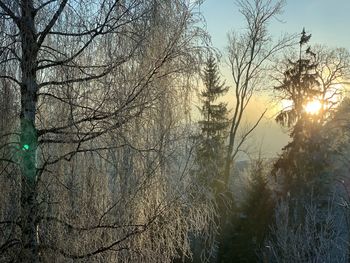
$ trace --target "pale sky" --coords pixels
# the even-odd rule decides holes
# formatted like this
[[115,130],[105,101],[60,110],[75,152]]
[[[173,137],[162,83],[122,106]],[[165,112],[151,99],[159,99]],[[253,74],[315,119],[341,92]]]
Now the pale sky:
[[[312,35],[310,44],[320,44],[332,47],[339,47],[350,48],[350,0],[287,0],[284,9],[284,13],[279,16],[280,21],[274,20],[269,27],[271,34],[277,37],[284,33],[300,33],[303,27]],[[242,16],[239,12],[234,0],[206,0],[200,8],[206,20],[207,29],[211,36],[213,46],[221,51],[225,60],[225,48],[227,45],[227,33],[233,30],[238,31],[244,27],[244,21]],[[250,144],[255,146],[250,147],[249,150],[255,152],[260,147],[263,154],[269,157],[274,156],[281,152],[281,148],[287,144],[288,140],[288,136],[274,121],[271,115],[262,122],[255,133]],[[260,94],[259,97],[254,98],[247,114],[248,119],[253,121],[266,106],[267,102]],[[229,70],[225,65],[221,65],[223,77],[230,86],[232,82]]]
[[[312,41],[315,43],[325,44],[335,47],[350,47],[350,0],[287,0],[285,5],[284,12],[280,17],[282,23],[275,21],[270,28],[272,34],[278,35],[282,32],[293,33],[299,33],[304,26],[308,32],[312,32]],[[234,0],[207,0],[201,5],[201,10],[207,22],[207,28],[212,37],[213,45],[222,50],[226,45],[226,34],[231,30],[239,30],[243,24],[243,19],[236,6]]]

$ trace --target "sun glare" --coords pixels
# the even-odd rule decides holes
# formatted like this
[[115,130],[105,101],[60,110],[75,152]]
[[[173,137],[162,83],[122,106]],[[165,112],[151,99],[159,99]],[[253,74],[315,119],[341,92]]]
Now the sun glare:
[[283,111],[292,109],[293,107],[293,101],[291,100],[284,99],[281,101],[282,107],[282,109]]
[[306,112],[306,113],[314,115],[318,114],[321,109],[322,105],[320,101],[315,99],[316,100],[314,100],[307,102],[307,103],[304,108]]

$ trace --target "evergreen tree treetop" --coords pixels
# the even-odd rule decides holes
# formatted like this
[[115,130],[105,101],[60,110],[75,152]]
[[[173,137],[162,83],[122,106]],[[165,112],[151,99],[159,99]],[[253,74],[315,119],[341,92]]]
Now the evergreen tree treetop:
[[216,100],[227,93],[228,89],[224,82],[220,80],[220,75],[218,67],[214,57],[210,56],[206,62],[205,67],[203,71],[202,77],[204,88],[201,94],[202,106],[201,111],[203,118],[199,123],[201,127],[202,132],[206,134],[207,138],[212,137],[218,136],[222,136],[223,131],[227,128],[228,124],[227,115],[228,112],[226,103],[220,102],[216,103]]
[[225,86],[225,82],[220,81],[220,75],[218,67],[214,57],[211,55],[208,59],[202,74],[202,78],[205,88],[201,93],[202,97],[203,97],[211,102],[215,100],[219,97],[224,95],[228,90],[228,86]]

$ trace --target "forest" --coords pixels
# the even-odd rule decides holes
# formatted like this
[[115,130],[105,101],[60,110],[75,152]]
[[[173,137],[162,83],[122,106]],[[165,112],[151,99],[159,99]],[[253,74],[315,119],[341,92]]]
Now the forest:
[[[350,48],[315,42],[313,29],[308,26],[277,35],[270,30],[272,23],[282,23],[284,10],[292,0],[232,0],[231,8],[236,11],[242,24],[237,26],[227,18],[227,22],[233,30],[227,33],[225,51],[214,46],[202,8],[207,0],[0,0],[0,262],[48,263],[91,262],[197,263],[256,262],[288,263],[301,262],[350,262],[350,98],[347,93],[350,82]],[[262,139],[256,131],[266,119],[270,119],[289,138],[277,154],[267,156],[258,142]],[[255,104],[258,97],[270,98],[262,110]],[[230,74],[223,74],[223,66]]]

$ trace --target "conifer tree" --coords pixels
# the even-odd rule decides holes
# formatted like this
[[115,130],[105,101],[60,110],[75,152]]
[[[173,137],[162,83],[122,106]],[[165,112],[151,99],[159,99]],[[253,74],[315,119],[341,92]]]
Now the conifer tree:
[[305,51],[305,55],[303,55],[303,46],[309,41],[311,34],[308,36],[303,28],[299,44],[300,48],[299,59],[295,61],[288,60],[289,68],[284,72],[284,76],[280,86],[273,88],[285,99],[291,101],[292,105],[290,108],[282,110],[276,117],[276,121],[283,126],[290,128],[290,136],[292,140],[284,149],[283,154],[275,164],[275,171],[281,170],[284,177],[284,192],[296,193],[309,192],[310,187],[314,187],[314,182],[319,181],[319,178],[326,166],[326,161],[323,155],[328,151],[321,144],[322,139],[320,133],[321,121],[323,117],[323,104],[319,113],[315,114],[309,114],[305,109],[306,104],[310,101],[317,99],[321,96],[321,86],[317,70],[316,55],[311,51],[309,46]]
[[227,232],[227,236],[226,241],[222,250],[222,262],[259,262],[260,252],[269,229],[269,224],[271,223],[274,206],[274,201],[272,197],[272,193],[268,185],[267,173],[265,168],[267,163],[260,158],[253,162],[249,172],[250,180],[249,185],[247,186],[245,198],[240,206],[237,210],[237,215],[233,219],[232,226]]
[[[202,118],[199,122],[201,131],[197,138],[198,142],[196,150],[196,161],[197,169],[195,173],[199,186],[203,189],[202,193],[204,193],[207,197],[210,196],[209,200],[215,202],[219,208],[218,198],[221,194],[222,188],[224,163],[225,149],[225,145],[226,129],[228,125],[227,114],[227,105],[222,102],[218,102],[218,99],[224,95],[228,90],[224,82],[220,80],[219,71],[216,61],[211,55],[206,62],[202,75],[202,79],[204,87],[201,93],[201,98],[202,106],[200,110]],[[192,241],[193,253],[192,262],[203,262],[204,259],[212,259],[216,258],[216,251],[204,238],[196,237]],[[218,207],[216,224],[212,230],[213,233],[217,233],[216,227],[220,225],[219,218],[221,212]],[[203,200],[207,200],[205,197]]]
[[307,50],[307,56],[305,59],[302,55],[302,47],[310,39],[311,35],[306,35],[305,30],[303,30],[300,42],[299,41],[300,47],[299,59],[295,61],[288,60],[289,68],[284,73],[283,79],[280,85],[274,88],[278,93],[282,94],[283,98],[292,102],[292,107],[283,110],[276,116],[276,121],[282,125],[292,128],[291,136],[298,136],[298,129],[302,129],[301,126],[305,125],[307,118],[304,108],[306,101],[311,99],[319,94],[319,87],[320,85],[317,78],[315,58],[309,47]]
[[227,105],[222,102],[217,102],[218,98],[226,94],[229,88],[225,86],[225,83],[220,80],[219,71],[217,64],[213,56],[210,56],[207,61],[202,75],[202,79],[205,87],[201,93],[202,109],[201,107],[202,120],[198,121],[202,132],[199,136],[199,146],[197,152],[197,160],[199,168],[199,180],[205,183],[209,187],[214,187],[215,182],[221,178],[225,148],[224,144],[225,136],[225,132],[228,125],[227,114]]

